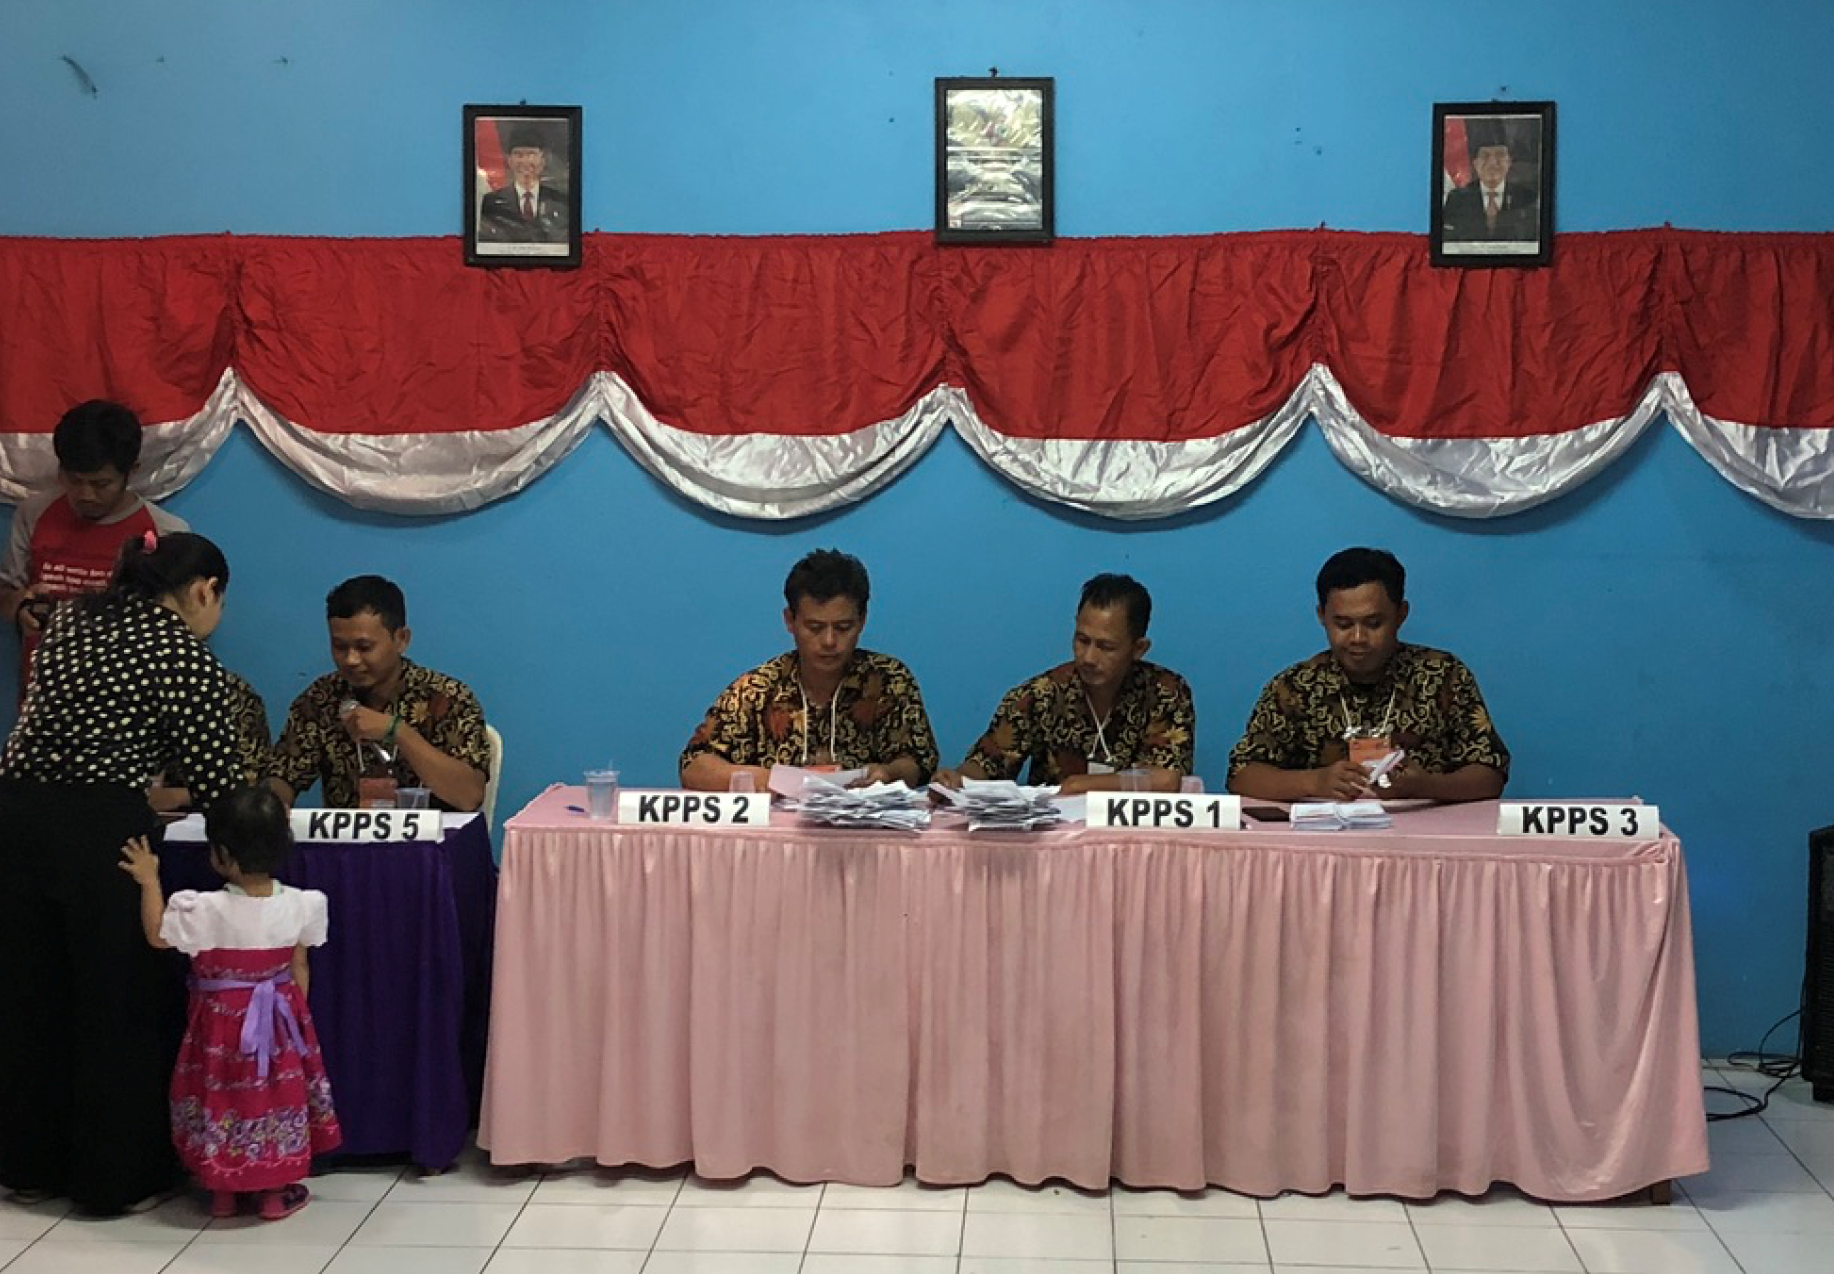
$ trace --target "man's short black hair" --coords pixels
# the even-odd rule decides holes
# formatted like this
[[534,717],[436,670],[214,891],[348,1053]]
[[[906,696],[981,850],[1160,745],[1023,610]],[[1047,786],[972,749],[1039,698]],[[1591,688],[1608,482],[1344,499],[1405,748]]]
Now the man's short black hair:
[[374,612],[387,630],[394,632],[406,626],[407,618],[405,599],[401,589],[388,579],[374,575],[363,575],[346,580],[331,590],[326,599],[327,619],[349,619],[365,612]]
[[282,864],[294,845],[287,807],[273,791],[264,785],[234,788],[216,800],[207,810],[205,817],[207,841],[222,851],[244,873],[271,875]]
[[1117,604],[1125,604],[1129,629],[1136,640],[1145,637],[1150,623],[1152,604],[1148,590],[1132,577],[1122,574],[1104,573],[1093,577],[1084,584],[1078,608],[1091,607],[1106,609]]
[[55,428],[53,438],[54,450],[61,470],[74,474],[88,474],[111,466],[124,475],[130,473],[138,462],[142,441],[141,423],[135,413],[123,405],[105,400],[91,400],[68,409]]
[[1398,606],[1405,601],[1405,569],[1394,555],[1385,550],[1365,547],[1354,547],[1340,551],[1327,560],[1318,573],[1316,587],[1319,607],[1324,606],[1329,593],[1340,590],[1353,589],[1372,582],[1381,584],[1392,603]]
[[857,558],[834,549],[820,549],[808,554],[795,564],[786,578],[784,592],[787,607],[794,612],[800,599],[806,596],[820,604],[838,597],[850,598],[857,603],[862,617],[866,614],[870,595],[870,585],[866,569]]

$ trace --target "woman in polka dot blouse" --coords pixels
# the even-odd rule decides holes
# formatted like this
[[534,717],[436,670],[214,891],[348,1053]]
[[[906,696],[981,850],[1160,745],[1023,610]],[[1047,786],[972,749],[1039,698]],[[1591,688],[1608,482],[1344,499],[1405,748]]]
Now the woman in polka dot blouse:
[[202,809],[242,781],[230,679],[203,641],[220,622],[230,571],[220,549],[199,535],[146,533],[125,543],[107,590],[60,604],[48,622],[17,723],[0,755],[0,1120],[0,1183],[24,1197],[65,1195],[86,1212],[114,1214],[173,1185],[177,1175],[165,1099],[182,1016],[182,986],[164,953],[149,948],[141,932],[137,891],[115,866],[121,843],[136,835],[158,842],[160,825],[145,796],[154,775],[181,776]]

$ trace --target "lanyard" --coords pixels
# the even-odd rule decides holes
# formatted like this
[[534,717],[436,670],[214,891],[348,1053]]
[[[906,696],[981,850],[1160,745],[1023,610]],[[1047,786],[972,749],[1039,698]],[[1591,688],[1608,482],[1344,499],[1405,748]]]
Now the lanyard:
[[1105,735],[1106,720],[1111,719],[1113,709],[1105,716],[1098,718],[1092,700],[1085,685],[1084,690],[1085,701],[1096,733],[1096,745],[1100,751],[1099,757],[1091,753],[1090,760],[1099,760],[1106,764],[1113,764],[1114,756]]
[[[1362,728],[1353,722],[1346,701],[1341,691],[1338,696],[1344,724],[1344,737],[1348,739],[1367,732]],[[1377,736],[1385,739],[1390,738],[1390,731],[1398,688],[1398,683],[1392,690]]]
[[[836,741],[839,686],[837,685],[830,698],[830,717],[827,735],[830,762],[839,765]],[[805,689],[798,677],[798,688],[801,701],[803,727],[802,732],[802,750],[801,763],[806,767],[809,763],[809,705]]]

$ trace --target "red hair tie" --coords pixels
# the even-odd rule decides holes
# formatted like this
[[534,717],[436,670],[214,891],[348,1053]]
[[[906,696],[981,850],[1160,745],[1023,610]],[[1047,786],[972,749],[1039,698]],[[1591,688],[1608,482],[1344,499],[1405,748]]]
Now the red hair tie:
[[158,542],[154,529],[147,529],[142,536],[143,551],[150,554],[156,550]]

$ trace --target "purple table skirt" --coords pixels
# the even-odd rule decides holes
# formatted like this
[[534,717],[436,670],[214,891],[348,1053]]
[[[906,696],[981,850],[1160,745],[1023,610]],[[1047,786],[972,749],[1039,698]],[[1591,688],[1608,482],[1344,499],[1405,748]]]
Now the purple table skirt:
[[[418,1165],[439,1170],[454,1163],[478,1114],[488,1018],[497,872],[484,820],[476,818],[436,843],[358,844],[315,843],[297,846],[280,874],[286,884],[323,891],[329,900],[329,942],[311,953],[310,1007],[317,1028],[344,1138],[341,1155],[407,1155]],[[203,844],[168,842],[161,851],[163,883],[168,890],[220,888]]]

